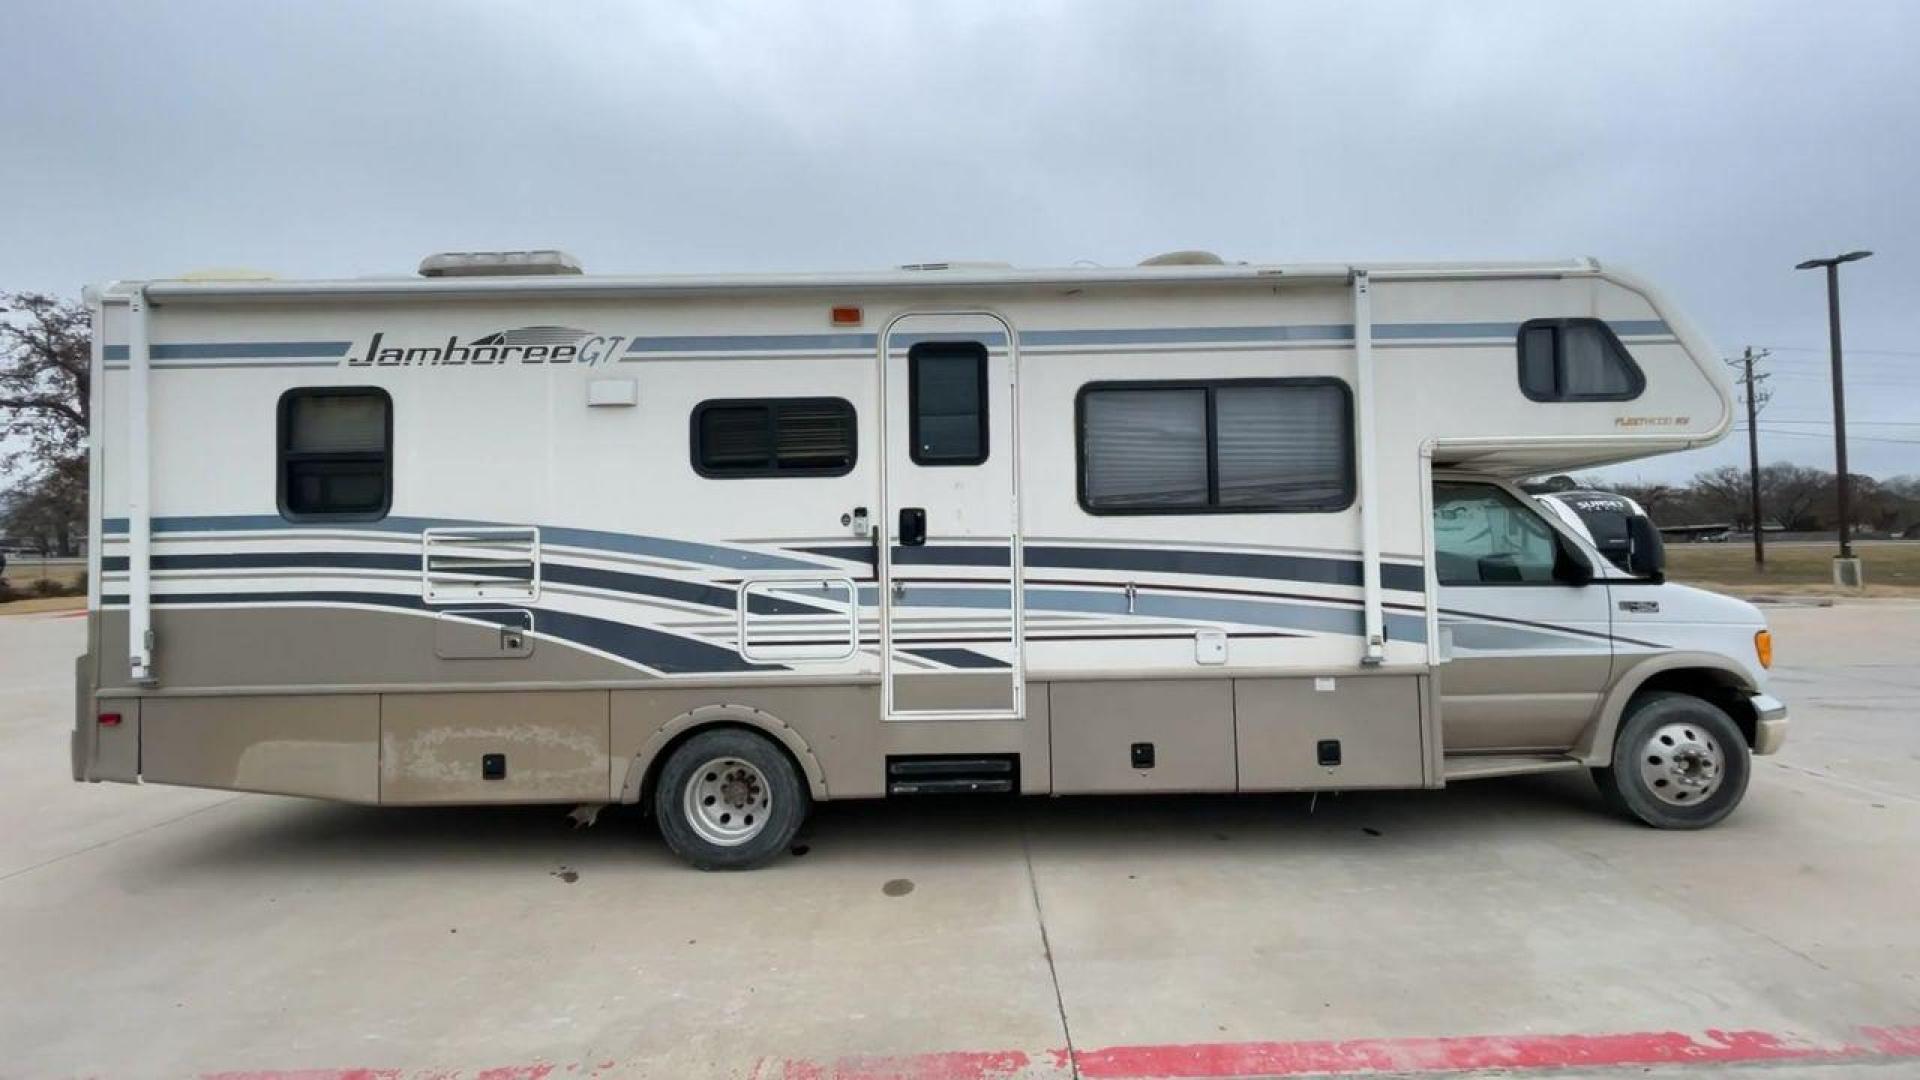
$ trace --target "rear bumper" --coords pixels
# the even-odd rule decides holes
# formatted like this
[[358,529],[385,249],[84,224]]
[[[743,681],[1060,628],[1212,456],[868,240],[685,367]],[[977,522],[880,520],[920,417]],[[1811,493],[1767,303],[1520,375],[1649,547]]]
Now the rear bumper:
[[1769,755],[1777,752],[1786,740],[1789,722],[1787,706],[1770,695],[1760,694],[1749,697],[1756,716],[1756,726],[1753,752],[1757,755]]

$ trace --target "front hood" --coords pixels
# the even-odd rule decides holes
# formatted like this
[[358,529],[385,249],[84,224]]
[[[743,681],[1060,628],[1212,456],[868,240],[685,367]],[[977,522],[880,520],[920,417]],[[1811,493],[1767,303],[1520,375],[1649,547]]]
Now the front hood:
[[[1758,628],[1767,626],[1765,615],[1753,604],[1741,599],[1685,585],[1668,583],[1658,588],[1663,613],[1673,620],[1701,624],[1717,624]],[[1620,595],[1629,595],[1625,589]]]

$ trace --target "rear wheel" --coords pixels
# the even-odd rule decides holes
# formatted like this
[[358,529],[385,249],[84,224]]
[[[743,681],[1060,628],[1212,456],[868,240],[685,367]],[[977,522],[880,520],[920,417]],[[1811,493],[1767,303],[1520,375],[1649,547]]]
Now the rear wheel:
[[745,869],[760,865],[788,847],[809,808],[806,787],[788,756],[764,736],[740,729],[721,729],[698,733],[675,749],[661,768],[654,791],[654,807],[661,834],[672,851],[702,870]]
[[1750,775],[1750,754],[1743,735],[1728,713],[1709,701],[1682,692],[1653,692],[1633,701],[1616,737],[1612,766],[1593,770],[1595,780],[1608,804],[1654,827],[1666,829],[1699,829],[1719,822],[1736,807],[1744,795]]

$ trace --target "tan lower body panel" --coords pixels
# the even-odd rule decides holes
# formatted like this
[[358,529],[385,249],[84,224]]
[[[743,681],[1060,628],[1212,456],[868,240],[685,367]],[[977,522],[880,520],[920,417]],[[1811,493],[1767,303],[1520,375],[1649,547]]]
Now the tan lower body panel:
[[201,698],[160,696],[138,702],[142,778],[156,783],[308,796],[363,803],[379,802],[380,698],[375,695],[340,694]]
[[[633,668],[557,641],[543,641],[520,652],[502,651],[499,627],[476,627],[418,613],[333,607],[291,605],[225,609],[159,608],[154,612],[161,676],[166,686],[204,688],[243,686],[305,688],[343,685],[480,685],[503,682],[548,682],[559,684],[644,677]],[[112,648],[100,657],[99,686],[117,689],[132,687],[125,648]],[[125,642],[128,613],[111,609],[100,614],[102,641]]]
[[[606,802],[609,782],[609,691],[514,691],[385,694],[380,698],[379,800],[389,804],[447,804],[513,802]],[[487,777],[482,764],[489,755],[497,755],[502,765],[498,777]]]
[[[680,733],[714,722],[760,725],[800,758],[818,796],[839,799],[883,796],[889,756],[931,754],[1018,755],[1021,792],[1054,794],[1415,787],[1426,781],[1421,713],[1427,680],[1415,675],[1342,676],[1325,678],[1130,680],[1030,684],[1024,721],[880,720],[878,685],[793,685],[601,690],[346,693],[116,699],[141,741],[141,770],[146,781],[404,805],[614,801],[638,796],[639,781]],[[1320,764],[1320,742],[1338,740],[1340,764]],[[1137,763],[1135,746],[1151,747],[1151,763]],[[498,776],[482,767],[491,755],[499,758]]]
[[1454,658],[1438,671],[1447,752],[1471,750],[1563,750],[1573,745],[1590,724],[1609,680],[1613,658],[1605,652],[1552,656]]

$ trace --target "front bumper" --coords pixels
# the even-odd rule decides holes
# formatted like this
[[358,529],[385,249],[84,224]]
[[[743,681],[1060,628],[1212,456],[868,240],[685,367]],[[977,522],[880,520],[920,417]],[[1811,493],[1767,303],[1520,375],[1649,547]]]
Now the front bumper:
[[1787,707],[1783,702],[1769,695],[1760,694],[1749,697],[1756,716],[1756,726],[1753,752],[1757,755],[1769,755],[1777,752],[1786,740],[1789,721]]

